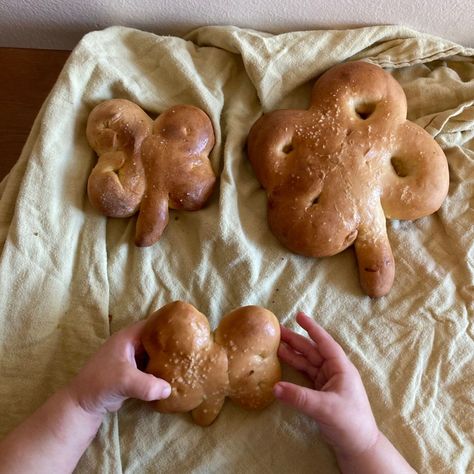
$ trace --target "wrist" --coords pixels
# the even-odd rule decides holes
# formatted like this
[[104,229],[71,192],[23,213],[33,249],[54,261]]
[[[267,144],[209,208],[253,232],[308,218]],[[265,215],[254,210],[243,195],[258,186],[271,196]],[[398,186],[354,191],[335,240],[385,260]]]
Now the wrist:
[[385,436],[378,429],[376,435],[374,442],[369,444],[364,450],[357,452],[336,452],[337,463],[340,469],[343,474],[379,474],[382,472],[385,474],[416,474],[416,472]]
[[382,434],[376,425],[375,428],[372,432],[363,443],[360,443],[360,439],[358,446],[352,446],[349,448],[335,448],[335,453],[338,460],[343,460],[346,462],[351,462],[357,459],[365,456],[371,452],[376,446],[379,442]]
[[93,410],[86,406],[73,382],[59,391],[62,392],[65,402],[69,404],[75,417],[77,417],[90,426],[97,426],[97,430],[100,426],[104,417],[105,411],[99,411]]

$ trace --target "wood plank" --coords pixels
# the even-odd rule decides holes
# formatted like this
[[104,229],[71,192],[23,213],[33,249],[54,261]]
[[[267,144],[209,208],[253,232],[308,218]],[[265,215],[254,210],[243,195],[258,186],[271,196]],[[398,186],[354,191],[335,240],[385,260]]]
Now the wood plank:
[[18,158],[32,126],[34,120],[41,106],[55,82],[65,62],[71,51],[9,48],[0,48],[0,180],[8,173]]

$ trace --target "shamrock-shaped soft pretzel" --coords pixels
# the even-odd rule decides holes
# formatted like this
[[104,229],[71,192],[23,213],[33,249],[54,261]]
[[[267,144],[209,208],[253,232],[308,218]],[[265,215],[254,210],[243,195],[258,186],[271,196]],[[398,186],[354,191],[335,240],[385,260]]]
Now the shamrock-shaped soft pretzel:
[[277,353],[280,337],[280,328],[277,318],[269,311],[259,306],[248,306],[239,308],[224,316],[213,337],[206,317],[190,304],[178,301],[166,305],[151,315],[146,324],[142,340],[149,359],[146,371],[169,382],[172,388],[171,397],[154,402],[155,409],[160,412],[169,413],[192,411],[193,420],[198,424],[205,426],[213,422],[218,415],[227,397],[246,409],[263,409],[273,401],[272,387],[280,380],[280,368]]
[[138,246],[148,246],[158,241],[168,222],[168,208],[193,211],[202,208],[212,192],[216,178],[211,166],[208,156],[214,145],[214,133],[210,119],[201,109],[187,105],[179,105],[166,110],[154,121],[137,105],[125,99],[113,99],[101,103],[93,109],[89,116],[87,127],[87,137],[91,146],[99,156],[99,161],[91,173],[88,183],[88,195],[93,205],[107,217],[129,217],[139,210],[135,241]]
[[253,126],[248,137],[248,155],[258,179],[267,192],[269,225],[276,236],[287,248],[296,253],[314,257],[322,257],[337,254],[354,243],[362,289],[370,296],[382,296],[389,292],[394,280],[394,261],[386,230],[386,219],[414,219],[431,214],[439,208],[447,194],[449,182],[447,161],[440,147],[425,130],[406,119],[407,107],[406,98],[401,87],[392,76],[379,67],[365,62],[354,62],[336,66],[321,76],[314,86],[309,110],[279,110],[263,115]]

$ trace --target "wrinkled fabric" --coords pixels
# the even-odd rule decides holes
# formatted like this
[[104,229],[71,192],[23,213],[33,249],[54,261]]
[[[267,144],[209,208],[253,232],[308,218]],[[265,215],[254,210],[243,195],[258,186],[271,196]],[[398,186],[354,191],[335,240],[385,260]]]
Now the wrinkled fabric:
[[[71,55],[36,120],[18,162],[0,186],[0,433],[1,437],[36,409],[53,391],[68,381],[110,334],[174,300],[187,300],[208,316],[213,329],[225,313],[241,305],[259,304],[273,311],[283,324],[293,328],[296,309],[308,312],[338,340],[362,375],[379,427],[418,472],[455,473],[474,472],[474,363],[474,50],[401,27],[385,26],[341,31],[310,31],[273,35],[230,27],[202,27],[182,39],[117,27],[86,35]],[[361,292],[353,249],[330,258],[314,259],[294,255],[282,247],[270,231],[266,219],[266,198],[244,154],[249,128],[262,113],[279,108],[306,108],[314,78],[336,63],[363,58],[389,70],[407,93],[409,118],[425,128],[445,150],[450,170],[450,191],[439,213],[414,221],[388,221],[388,232],[396,263],[395,283],[388,296],[372,300]],[[154,116],[178,102],[195,105],[207,112],[215,127],[216,143],[210,158],[220,181],[206,208],[197,212],[171,211],[169,224],[158,244],[146,249],[133,246],[135,219],[107,219],[92,209],[86,194],[86,182],[97,159],[84,136],[88,114],[98,102],[112,98],[129,98]],[[333,451],[322,441],[315,422],[278,403],[261,412],[248,412],[227,401],[217,421],[207,429],[194,425],[188,415],[160,415],[143,402],[128,401],[117,414],[109,415],[76,469],[77,473],[214,472],[239,473],[338,472]],[[284,379],[304,383],[302,376],[285,366]]]

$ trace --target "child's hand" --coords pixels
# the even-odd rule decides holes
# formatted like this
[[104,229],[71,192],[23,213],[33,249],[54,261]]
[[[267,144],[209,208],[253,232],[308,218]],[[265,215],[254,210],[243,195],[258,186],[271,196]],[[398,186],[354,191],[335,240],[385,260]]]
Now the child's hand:
[[120,331],[110,337],[92,357],[75,378],[65,387],[56,392],[28,418],[7,436],[0,444],[0,473],[54,473],[72,472],[83,453],[94,438],[101,424],[105,413],[118,410],[126,399],[132,397],[147,401],[165,398],[170,395],[171,389],[169,383],[138,370],[135,357],[144,352],[140,339],[145,323],[142,321]]
[[145,401],[149,401],[166,398],[171,394],[171,388],[168,382],[141,371],[137,367],[136,357],[144,353],[140,338],[146,321],[142,321],[121,330],[110,337],[92,357],[67,387],[73,399],[88,413],[101,416],[107,412],[113,412],[118,410],[126,399],[135,398]]
[[339,344],[321,327],[303,313],[298,313],[296,319],[299,325],[307,331],[311,340],[282,326],[279,357],[291,366],[307,375],[313,383],[314,389],[306,388],[287,382],[280,382],[274,386],[274,393],[277,398],[313,418],[319,425],[321,433],[336,452],[345,456],[356,456],[372,447],[376,443],[379,433],[362,381],[357,370],[347,357]]

